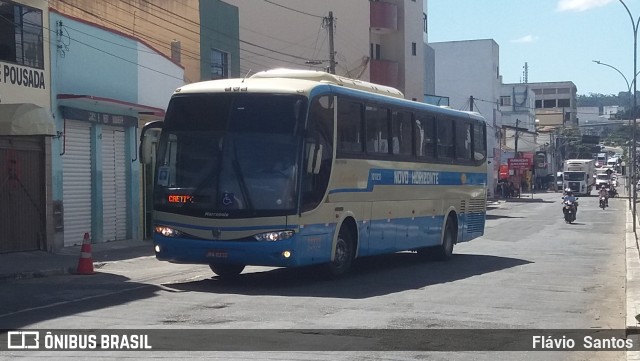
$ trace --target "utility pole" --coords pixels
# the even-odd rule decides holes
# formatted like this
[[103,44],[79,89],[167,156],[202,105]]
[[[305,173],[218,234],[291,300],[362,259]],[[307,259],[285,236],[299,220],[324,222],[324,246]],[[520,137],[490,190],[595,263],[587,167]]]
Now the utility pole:
[[515,138],[514,152],[515,150],[515,158],[519,158],[518,155],[518,143],[519,133],[518,129],[519,125],[519,120],[517,117],[516,121]]
[[549,168],[551,175],[552,173],[553,185],[553,190],[557,192],[558,191],[557,184],[557,173],[556,169],[555,148],[555,141],[553,138],[553,132],[552,130],[549,134],[549,141],[550,159]]
[[329,69],[329,73],[335,74],[336,60],[335,62],[334,39],[333,29],[334,27],[334,21],[333,12],[329,10],[329,16],[324,18],[324,25],[328,28],[329,42],[329,63],[330,61]]

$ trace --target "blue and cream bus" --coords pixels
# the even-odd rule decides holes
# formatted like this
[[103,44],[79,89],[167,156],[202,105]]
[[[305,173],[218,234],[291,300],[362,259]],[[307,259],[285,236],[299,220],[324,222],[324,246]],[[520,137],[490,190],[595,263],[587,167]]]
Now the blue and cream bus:
[[[178,263],[208,264],[214,273],[223,277],[239,275],[246,265],[292,267],[319,264],[332,276],[345,275],[355,258],[406,251],[447,259],[451,257],[454,245],[483,235],[485,223],[487,176],[486,123],[477,113],[457,111],[408,100],[396,89],[315,71],[276,69],[258,73],[248,78],[208,81],[186,85],[176,90],[170,101],[164,121],[146,124],[141,135],[141,161],[154,163],[154,245],[157,259]],[[157,152],[152,156],[152,143],[157,143]]]

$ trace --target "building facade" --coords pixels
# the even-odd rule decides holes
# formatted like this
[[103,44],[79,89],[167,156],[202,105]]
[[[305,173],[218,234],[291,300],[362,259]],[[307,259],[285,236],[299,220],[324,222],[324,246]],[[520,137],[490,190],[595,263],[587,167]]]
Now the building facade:
[[[501,115],[502,123],[502,127],[501,146],[503,150],[523,152],[532,152],[537,150],[536,130],[535,95],[532,89],[526,84],[502,84],[499,102],[499,111]],[[503,159],[501,164],[505,164]],[[516,138],[518,141],[516,145]]]
[[388,0],[380,1],[358,0],[344,1],[340,0],[310,1],[283,0],[276,2],[250,2],[242,0],[227,0],[227,2],[238,7],[240,20],[241,71],[244,75],[275,68],[290,68],[320,70],[329,70],[331,65],[331,43],[333,43],[336,74],[393,87],[402,91],[407,99],[423,100],[425,88],[426,1],[420,0]]
[[490,195],[495,188],[501,158],[500,140],[502,121],[497,105],[502,89],[502,82],[499,70],[499,46],[493,39],[477,40],[429,43],[435,51],[435,90],[438,95],[449,98],[449,107],[460,110],[470,110],[480,113],[487,121],[487,141],[489,166],[488,175],[488,182]]
[[578,125],[579,119],[577,109],[577,87],[572,81],[562,81],[560,82],[549,82],[527,83],[535,93],[536,101],[535,99],[536,117],[539,121],[539,126],[567,126]]
[[[161,118],[170,96],[177,87],[185,83],[240,75],[238,9],[220,0],[140,2],[136,1],[128,2],[109,0],[100,2],[76,0],[52,0],[48,3],[54,12],[80,24],[90,24],[92,37],[76,32],[75,37],[81,40],[75,44],[112,50],[111,54],[123,57],[124,65],[119,72],[110,73],[93,68],[96,64],[103,70],[107,59],[112,60],[108,65],[119,67],[116,60],[103,53],[93,57],[87,68],[93,71],[84,83],[76,83],[78,90],[66,85],[67,76],[60,75],[60,86],[54,98],[54,105],[61,113],[64,109],[77,108],[89,112],[91,117],[99,116],[124,122],[120,129],[105,128],[115,137],[113,151],[118,159],[123,159],[123,151],[133,160],[124,164],[127,186],[125,193],[118,186],[118,199],[126,198],[127,202],[116,201],[117,206],[103,205],[112,199],[105,195],[111,192],[95,181],[90,185],[92,194],[91,204],[78,205],[81,209],[67,209],[62,201],[65,186],[55,188],[58,229],[66,229],[67,236],[57,236],[58,245],[69,245],[77,240],[77,235],[70,236],[74,228],[79,232],[91,222],[92,236],[95,241],[136,237],[149,238],[152,231],[151,209],[152,167],[136,163],[135,145],[137,130],[149,121]],[[99,123],[89,125],[90,144],[83,144],[95,150],[85,162],[91,161],[94,174],[99,174],[104,164],[102,150],[103,125]],[[66,32],[75,30],[64,26],[54,31],[63,31],[56,43],[58,61],[69,63],[70,51]],[[74,116],[79,119],[68,118],[70,124],[84,126],[77,138],[86,137],[87,114],[67,111],[64,116]],[[87,106],[87,101],[73,95],[84,95],[101,98],[93,107]],[[68,181],[73,177],[67,177],[66,193],[80,191],[83,187],[75,187]],[[97,28],[113,34],[105,35],[108,42],[92,33]],[[106,229],[104,223],[111,224],[113,217],[117,217],[117,231]],[[61,217],[64,211],[84,213],[83,217]],[[58,162],[53,174],[65,173],[64,162]],[[75,59],[77,69],[83,69],[87,60]],[[92,209],[89,222],[86,211]],[[108,41],[128,44],[118,46]],[[133,70],[130,65],[140,64]],[[114,79],[104,79],[112,74]],[[105,214],[111,218],[103,220]]]
[[236,7],[219,0],[171,0],[149,1],[127,1],[113,0],[97,1],[75,0],[49,0],[49,6],[58,12],[108,28],[139,39],[184,67],[184,83],[240,75],[240,69],[238,11]]
[[175,89],[184,83],[184,68],[135,37],[77,18],[50,10],[51,35],[49,41],[51,64],[51,106],[55,116],[55,126],[59,135],[52,140],[52,190],[55,230],[54,249],[81,244],[85,233],[89,233],[93,242],[141,238],[143,234],[141,168],[137,158],[139,124],[146,118],[161,120],[169,98]]
[[47,0],[22,0],[18,1],[1,1],[0,6],[0,230],[0,253],[17,251],[52,250],[54,229],[51,190],[51,139],[57,134],[51,112],[51,70],[49,56],[48,32],[49,26]]

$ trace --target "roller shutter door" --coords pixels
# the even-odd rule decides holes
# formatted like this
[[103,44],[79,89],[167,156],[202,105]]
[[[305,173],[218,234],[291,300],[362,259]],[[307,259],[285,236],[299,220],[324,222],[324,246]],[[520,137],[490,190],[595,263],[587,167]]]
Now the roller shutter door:
[[89,123],[66,120],[63,158],[63,198],[64,220],[64,247],[70,246],[82,243],[84,232],[91,234],[91,164],[91,146],[90,127]]
[[127,189],[126,178],[125,155],[125,134],[123,129],[104,126],[102,133],[102,161],[103,167],[102,171],[103,179],[103,236],[105,241],[126,239],[127,225],[127,206],[126,193]]
[[44,167],[45,152],[43,146],[43,137],[37,136],[0,136],[0,252],[29,251],[39,249],[46,249],[45,239],[46,229],[46,177]]

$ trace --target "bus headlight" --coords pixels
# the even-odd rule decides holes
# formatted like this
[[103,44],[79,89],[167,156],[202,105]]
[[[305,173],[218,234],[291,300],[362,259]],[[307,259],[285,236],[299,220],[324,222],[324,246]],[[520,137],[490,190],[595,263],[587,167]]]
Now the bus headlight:
[[165,226],[155,226],[155,233],[158,233],[166,237],[180,237],[184,235],[181,231]]
[[285,240],[291,238],[294,234],[295,233],[291,230],[286,230],[282,231],[276,231],[263,233],[254,235],[253,237],[258,241],[280,241]]

